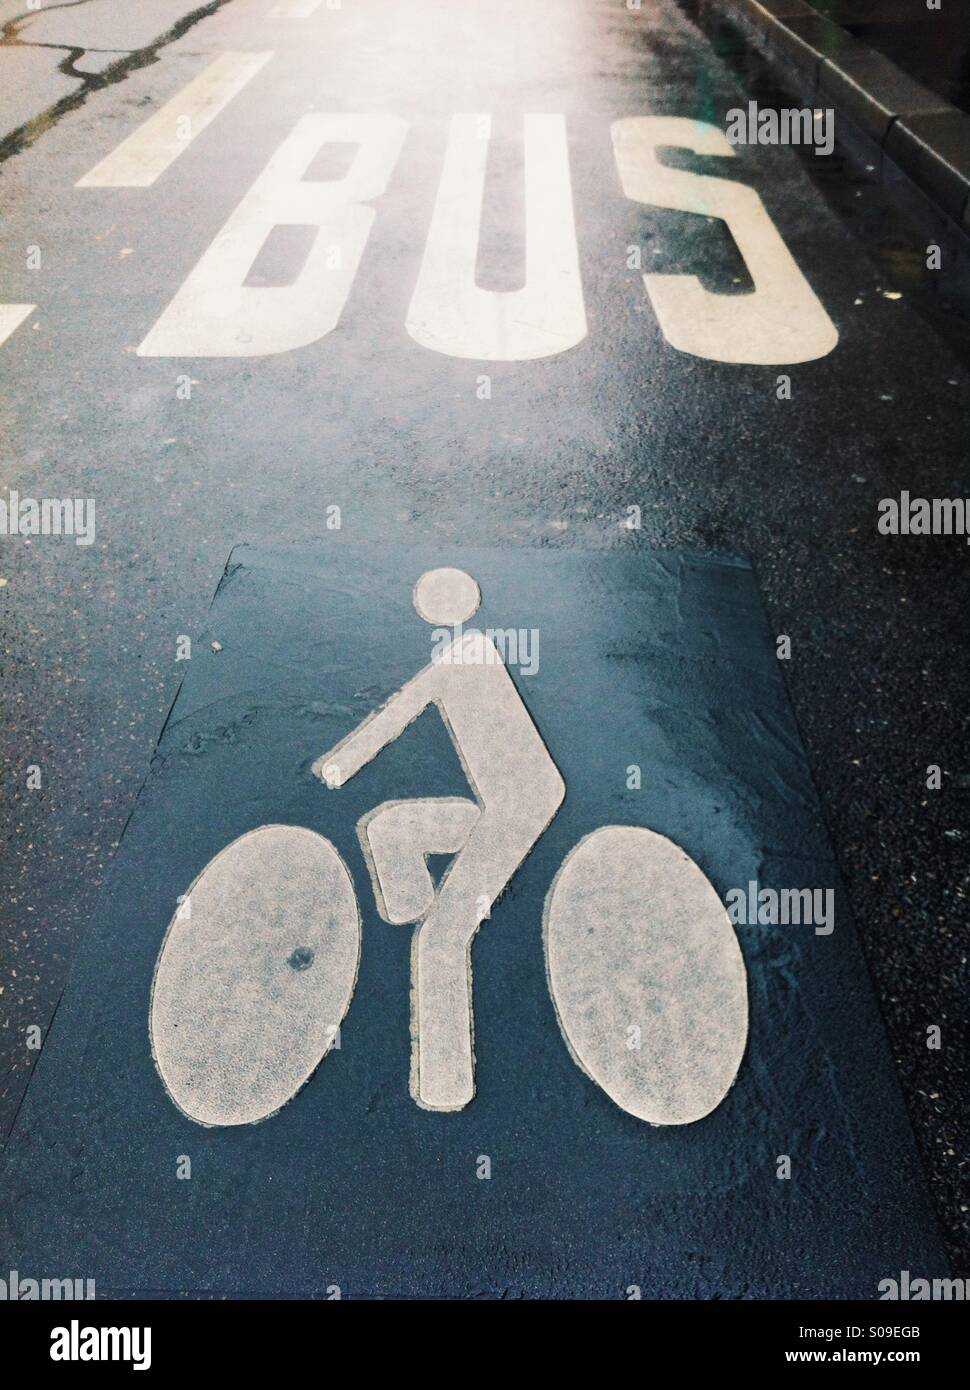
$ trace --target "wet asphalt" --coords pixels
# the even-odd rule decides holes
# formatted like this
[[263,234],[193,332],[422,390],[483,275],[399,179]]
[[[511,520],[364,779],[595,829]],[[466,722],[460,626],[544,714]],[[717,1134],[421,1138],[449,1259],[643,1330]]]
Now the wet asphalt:
[[[97,542],[86,548],[60,537],[3,540],[0,597],[3,768],[0,969],[0,1129],[12,1125],[36,1054],[25,1045],[29,1026],[46,1031],[183,672],[175,654],[181,634],[204,641],[208,605],[232,546],[247,540],[277,551],[327,545],[327,507],[340,506],[345,538],[361,542],[606,550],[635,547],[741,553],[751,558],[773,629],[792,638],[786,681],[870,969],[954,1273],[970,1274],[967,986],[970,754],[968,750],[967,547],[963,537],[884,537],[876,529],[878,499],[895,495],[970,496],[965,417],[970,349],[967,252],[901,184],[881,182],[874,158],[849,130],[829,160],[791,149],[743,149],[729,168],[681,152],[669,162],[753,185],[841,335],[829,357],[791,369],[792,399],[776,398],[777,369],[716,364],[679,354],[665,342],[627,251],[634,244],[655,269],[699,276],[711,291],[744,292],[747,272],[722,224],[626,201],[611,157],[609,122],[633,114],[686,115],[717,123],[741,101],[791,102],[732,34],[702,32],[673,0],[630,12],[617,3],[547,5],[483,0],[457,7],[358,0],[287,24],[267,18],[270,0],[231,0],[115,81],[93,91],[0,165],[0,301],[39,307],[0,349],[2,485],[28,496],[97,498]],[[410,128],[338,329],[318,344],[274,358],[139,359],[134,351],[300,114],[344,109],[399,113]],[[538,362],[482,364],[433,354],[410,340],[403,324],[421,258],[452,112],[493,112],[493,143],[479,261],[480,284],[509,289],[522,281],[520,129],[523,112],[565,112],[589,334],[576,349]],[[271,48],[276,56],[151,189],[75,189],[76,181],[220,51]],[[943,244],[943,269],[926,270],[927,243]],[[622,525],[631,505],[641,507],[641,531]],[[942,789],[926,789],[929,764],[942,768]],[[41,270],[25,269],[30,245],[42,248]],[[941,1049],[926,1048],[929,1026],[941,1027]],[[491,375],[491,399],[478,398],[481,371]],[[41,768],[41,788],[28,789],[28,767]],[[176,394],[181,375],[192,379],[190,400]]]

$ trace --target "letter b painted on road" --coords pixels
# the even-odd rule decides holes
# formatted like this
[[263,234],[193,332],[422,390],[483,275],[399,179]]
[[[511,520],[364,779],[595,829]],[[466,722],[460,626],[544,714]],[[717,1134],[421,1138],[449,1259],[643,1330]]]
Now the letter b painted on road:
[[[269,162],[138,349],[139,356],[235,357],[269,355],[305,346],[328,334],[337,324],[353,282],[376,214],[365,202],[382,195],[399,154],[407,123],[397,116],[380,114],[305,115]],[[302,269],[292,284],[278,287],[246,286],[246,276],[273,227],[286,224],[314,227],[315,238]],[[328,143],[353,143],[359,147],[344,178],[319,182],[303,177],[321,148]],[[331,249],[337,246],[342,254],[335,260]]]

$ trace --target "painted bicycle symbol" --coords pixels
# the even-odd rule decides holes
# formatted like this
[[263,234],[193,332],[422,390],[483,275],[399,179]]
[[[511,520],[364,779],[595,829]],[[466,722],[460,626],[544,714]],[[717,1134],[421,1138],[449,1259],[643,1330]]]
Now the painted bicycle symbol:
[[[481,604],[479,584],[461,569],[443,568],[423,573],[414,588],[414,607],[423,621],[454,632],[428,665],[312,767],[333,795],[433,705],[440,711],[474,796],[388,800],[360,819],[357,829],[381,919],[396,926],[412,924],[410,1094],[425,1110],[456,1111],[469,1104],[475,1093],[472,945],[481,924],[563,803],[566,786],[490,635],[464,626]],[[171,1099],[189,1117],[205,1125],[239,1125],[266,1119],[294,1097],[330,1051],[355,992],[361,945],[360,909],[350,872],[330,840],[306,828],[272,825],[249,831],[214,857],[185,894],[162,943],[152,986],[149,1034],[158,1071]],[[566,856],[547,894],[543,925],[547,978],[557,1020],[573,1060],[620,1108],[653,1124],[684,1124],[700,1119],[719,1104],[734,1082],[746,1044],[748,1019],[745,969],[735,933],[716,891],[694,861],[672,841],[642,826],[604,826],[582,839]],[[437,887],[426,864],[431,853],[454,856]]]

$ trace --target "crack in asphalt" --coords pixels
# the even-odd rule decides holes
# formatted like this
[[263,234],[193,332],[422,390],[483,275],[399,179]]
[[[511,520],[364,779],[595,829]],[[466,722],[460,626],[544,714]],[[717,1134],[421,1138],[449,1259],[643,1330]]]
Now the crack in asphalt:
[[[33,43],[19,39],[19,29],[27,19],[36,18],[39,13],[50,13],[57,9],[74,8],[86,4],[91,0],[64,0],[59,4],[46,6],[43,12],[30,10],[9,20],[0,31],[0,47],[30,47],[49,48],[64,52],[65,56],[58,65],[58,71],[83,83],[79,89],[62,98],[44,111],[0,138],[0,164],[29,147],[65,115],[83,105],[90,93],[123,81],[129,74],[157,61],[161,50],[181,37],[202,20],[214,14],[232,0],[212,0],[184,16],[150,44],[135,50],[88,49],[60,44]],[[119,59],[99,73],[89,73],[78,70],[75,65],[87,53],[121,53]]]

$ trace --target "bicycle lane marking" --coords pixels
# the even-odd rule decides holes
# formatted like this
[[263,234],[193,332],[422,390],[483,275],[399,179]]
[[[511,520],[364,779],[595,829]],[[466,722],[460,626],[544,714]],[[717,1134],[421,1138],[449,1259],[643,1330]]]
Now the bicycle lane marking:
[[[20,1269],[80,1262],[110,1288],[147,1287],[247,1288],[311,1289],[323,1270],[352,1295],[510,1289],[535,1295],[620,1296],[632,1282],[650,1294],[697,1295],[696,1251],[703,1251],[707,1292],[870,1296],[904,1241],[915,1267],[945,1272],[896,1080],[750,570],[743,562],[688,555],[354,545],[341,539],[308,553],[235,552],[209,619],[218,650],[199,644],[21,1110],[0,1190],[16,1194],[16,1222],[2,1241]],[[381,734],[369,717],[427,667],[441,641],[412,605],[412,587],[427,570],[452,565],[479,580],[483,604],[473,620],[495,646],[566,786],[565,800],[484,920],[473,946],[475,1098],[461,1109],[433,1114],[409,1095],[411,928],[384,919],[363,845],[368,815],[410,804],[427,820],[386,829],[412,867],[404,889],[384,867],[385,907],[425,906],[418,855],[462,852],[479,806],[438,708],[429,706],[334,790],[312,768],[357,730]],[[281,888],[259,905],[237,858],[220,911],[231,968],[219,957],[211,1007],[234,998],[258,1047],[300,1056],[296,1082],[326,1044],[326,1061],[295,1096],[261,1123],[204,1128],[171,1102],[153,1059],[147,1022],[151,987],[166,929],[187,890],[222,853],[260,825],[327,840],[352,877],[361,916],[360,974],[341,1023],[354,951],[353,914],[332,886],[292,933],[271,904],[294,900],[303,872],[287,854],[261,860]],[[750,924],[736,931],[749,979],[751,1036],[734,1085],[701,1123],[644,1124],[628,1089],[651,1069],[668,1119],[696,1119],[679,1061],[695,1043],[731,1060],[721,1001],[670,944],[709,939],[699,963],[712,967],[723,947],[663,901],[677,865],[652,856],[650,835],[681,849],[704,877],[713,923],[737,883],[836,885],[836,930]],[[318,966],[334,993],[303,1039],[275,997],[260,1008],[264,943],[279,989],[311,991]],[[604,899],[593,881],[630,854],[620,839],[634,841],[636,892]],[[673,982],[676,1006],[699,987],[702,1008],[685,1034],[662,996]],[[196,1156],[190,1206],[170,1171],[177,1155]],[[203,986],[184,1026],[198,1031],[211,1017]],[[250,1235],[242,1249],[232,1220],[245,1191]],[[780,1150],[791,1157],[791,1186],[775,1175]],[[478,1156],[489,1156],[492,1182],[475,1180]],[[581,904],[592,888],[601,907],[591,921]],[[313,926],[334,934],[332,959]],[[144,1232],[166,1231],[166,1254]],[[252,956],[239,932],[253,921]],[[448,1248],[448,1262],[421,1254]]]

